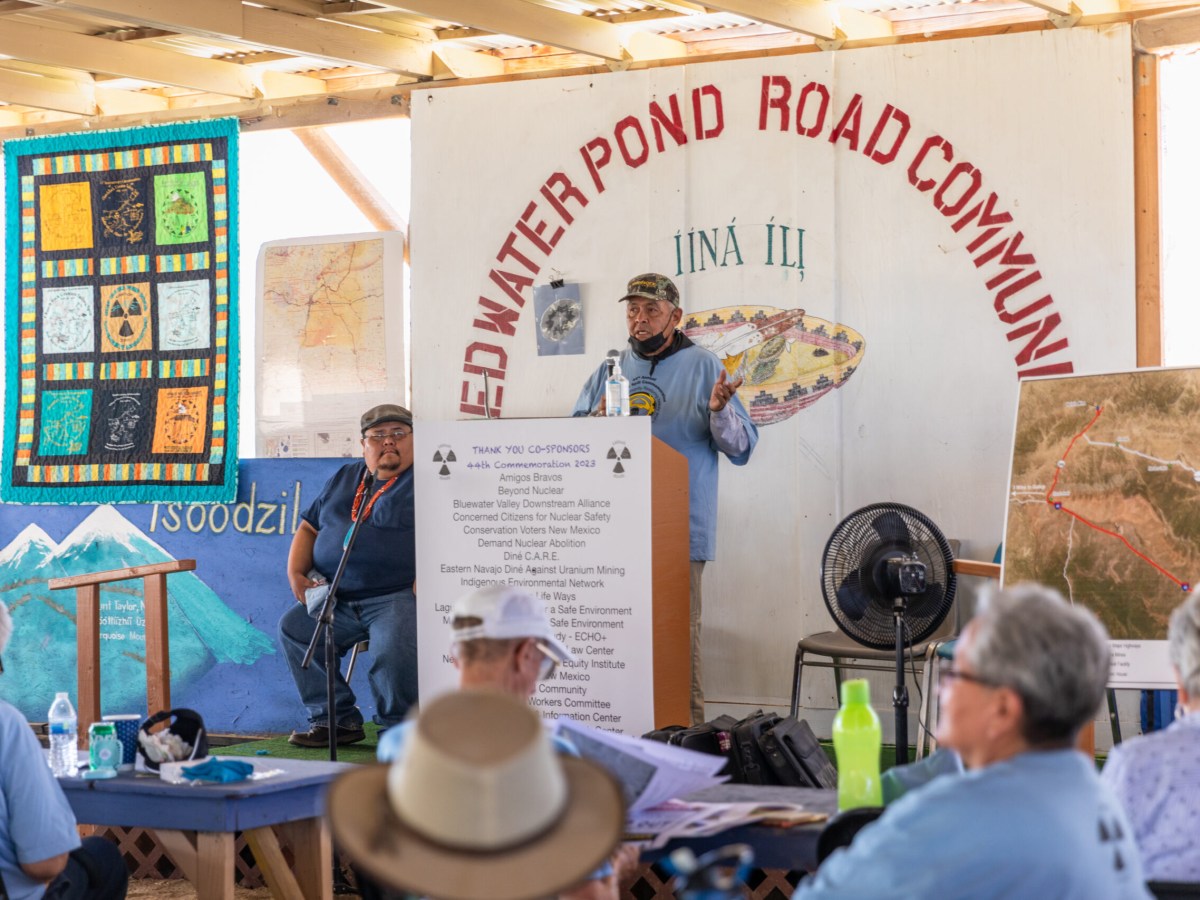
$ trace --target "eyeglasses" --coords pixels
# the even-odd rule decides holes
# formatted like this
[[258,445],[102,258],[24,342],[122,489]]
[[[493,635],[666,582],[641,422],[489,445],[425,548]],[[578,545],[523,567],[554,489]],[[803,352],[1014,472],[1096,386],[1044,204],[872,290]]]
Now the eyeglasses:
[[397,443],[411,434],[411,430],[397,429],[391,431],[364,435],[364,439],[375,445],[380,445],[390,440]]
[[558,659],[553,653],[547,645],[540,641],[535,641],[535,647],[542,653],[542,658],[539,664],[538,680],[543,681],[548,680],[554,677],[559,663]]
[[996,682],[963,671],[951,669],[939,669],[938,674],[938,678],[939,688],[943,688],[947,683],[957,680],[965,681],[977,684],[986,687],[995,688],[1003,686]]

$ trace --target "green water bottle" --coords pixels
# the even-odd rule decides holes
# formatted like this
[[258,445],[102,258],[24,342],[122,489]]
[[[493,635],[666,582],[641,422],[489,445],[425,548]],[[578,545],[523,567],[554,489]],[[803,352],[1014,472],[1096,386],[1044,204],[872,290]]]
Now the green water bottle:
[[841,707],[833,722],[833,740],[836,756],[838,775],[837,798],[839,810],[871,806],[882,806],[882,793],[880,775],[881,729],[879,719],[869,702],[869,684],[864,678],[841,682]]

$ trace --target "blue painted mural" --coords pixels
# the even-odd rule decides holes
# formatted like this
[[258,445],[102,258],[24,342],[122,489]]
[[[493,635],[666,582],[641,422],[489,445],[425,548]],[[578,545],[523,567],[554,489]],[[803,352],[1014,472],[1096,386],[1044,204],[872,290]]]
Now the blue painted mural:
[[[230,504],[170,504],[83,506],[0,505],[0,599],[11,608],[15,633],[4,657],[5,675],[0,678],[0,695],[32,721],[43,721],[56,691],[67,690],[76,701],[75,591],[50,591],[46,583],[53,578],[188,558],[196,559],[197,571],[170,575],[167,580],[172,704],[200,710],[211,731],[244,734],[284,732],[304,724],[305,717],[277,642],[275,623],[293,601],[286,581],[286,556],[301,513],[345,459],[244,461],[240,464],[238,501]],[[101,706],[104,713],[146,713],[142,582],[137,579],[104,586],[101,590]],[[354,687],[367,720],[374,711],[362,666],[356,674]]]

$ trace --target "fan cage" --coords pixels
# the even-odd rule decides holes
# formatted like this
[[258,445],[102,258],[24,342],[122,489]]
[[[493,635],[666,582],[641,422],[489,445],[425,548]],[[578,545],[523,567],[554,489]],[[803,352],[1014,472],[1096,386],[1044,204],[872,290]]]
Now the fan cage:
[[951,546],[938,527],[927,517],[912,507],[894,503],[877,503],[862,508],[845,517],[831,534],[822,557],[822,587],[825,604],[840,630],[859,643],[878,650],[895,647],[894,596],[889,595],[883,577],[889,557],[912,556],[926,568],[926,591],[906,596],[904,646],[920,643],[935,633],[951,609],[957,587]]

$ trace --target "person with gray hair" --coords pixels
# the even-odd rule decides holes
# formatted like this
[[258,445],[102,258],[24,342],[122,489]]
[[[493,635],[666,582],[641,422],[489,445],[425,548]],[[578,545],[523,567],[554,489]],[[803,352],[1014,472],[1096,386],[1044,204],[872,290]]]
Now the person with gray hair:
[[1109,651],[1105,629],[1090,611],[1067,603],[1056,591],[1036,585],[1019,585],[986,598],[958,640],[953,666],[942,671],[938,741],[961,756],[966,772],[939,777],[901,797],[856,836],[850,846],[832,853],[813,878],[800,882],[795,898],[894,898],[927,897],[1093,900],[1149,898],[1131,829],[1118,802],[1099,779],[1092,761],[1074,748],[1078,733],[1099,709],[1108,677]]
[[1155,881],[1200,882],[1200,843],[1195,836],[1200,832],[1200,596],[1193,592],[1170,616],[1168,631],[1168,654],[1179,693],[1175,722],[1163,730],[1132,739],[1114,747],[1100,776],[1121,801],[1130,820],[1148,878]]
[[[115,844],[97,836],[80,839],[74,814],[59,784],[47,765],[45,754],[22,714],[13,706],[0,699],[0,887],[0,896],[14,900],[120,900],[126,896],[128,872],[121,852]],[[6,605],[0,602],[0,655],[6,647],[12,632],[12,622]]]

